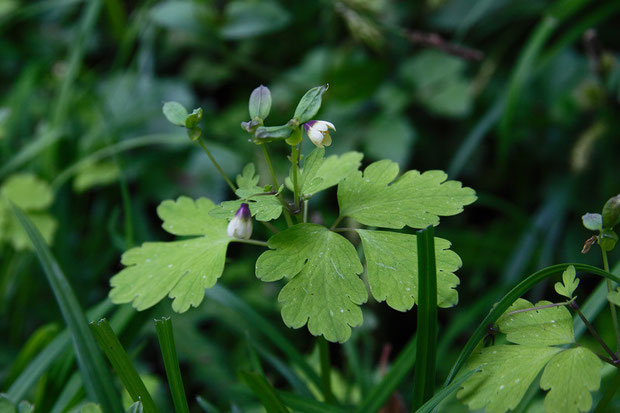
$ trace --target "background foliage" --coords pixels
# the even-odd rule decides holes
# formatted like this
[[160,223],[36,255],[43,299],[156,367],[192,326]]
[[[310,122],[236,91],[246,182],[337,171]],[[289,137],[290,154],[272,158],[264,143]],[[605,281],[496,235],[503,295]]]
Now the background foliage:
[[[479,200],[458,217],[443,218],[436,235],[450,240],[465,265],[459,271],[459,306],[439,311],[438,376],[444,378],[470,333],[499,297],[528,273],[556,262],[583,262],[600,266],[600,256],[594,249],[586,256],[579,252],[589,232],[580,225],[581,214],[599,211],[603,201],[620,192],[618,177],[620,73],[618,61],[620,3],[603,1],[431,0],[420,2],[377,0],[308,1],[196,0],[136,1],[104,0],[4,0],[0,10],[0,191],[15,191],[15,182],[34,181],[33,205],[21,205],[28,215],[46,222],[45,234],[82,307],[90,310],[107,298],[110,276],[120,270],[120,253],[147,240],[172,240],[161,228],[155,210],[161,200],[205,196],[217,203],[230,197],[229,189],[199,149],[161,115],[162,102],[172,100],[204,109],[202,132],[229,177],[235,176],[247,162],[254,162],[258,173],[268,177],[265,162],[238,123],[247,119],[247,98],[256,85],[267,84],[274,95],[270,123],[283,124],[306,89],[329,82],[319,117],[334,123],[338,130],[327,156],[355,149],[365,153],[363,165],[385,158],[395,160],[402,169],[442,170],[477,191]],[[287,388],[286,365],[273,336],[235,310],[234,300],[215,289],[198,308],[173,317],[178,354],[190,405],[198,395],[223,409],[258,410],[258,402],[236,373],[252,366],[252,353],[257,352],[276,387]],[[30,361],[58,336],[65,324],[33,253],[6,205],[0,205],[0,390],[7,391]],[[415,332],[415,312],[399,313],[379,302],[364,307],[364,323],[344,346],[332,346],[334,397],[354,403],[374,384]],[[101,306],[96,316],[116,314],[115,329],[159,406],[171,406],[152,319],[172,314],[170,299],[145,312]],[[288,330],[281,321],[274,286],[256,281],[251,268],[259,252],[254,246],[233,244],[221,283],[269,321],[279,333],[319,365],[307,330]],[[64,349],[24,397],[44,411],[77,405],[84,398],[72,352]],[[331,222],[337,215],[334,192],[313,201],[316,222]],[[537,286],[527,297],[532,303],[555,293],[551,282]],[[614,341],[606,314],[596,321],[605,339]],[[400,397],[410,406],[412,377],[401,383]],[[584,295],[596,287],[592,279],[584,276],[579,287]],[[310,382],[295,384],[309,394],[317,391]],[[283,157],[276,169],[283,178],[288,172]],[[542,405],[542,398],[533,397],[531,408]],[[617,251],[609,256],[612,264],[620,258]],[[455,402],[450,411],[466,408]]]

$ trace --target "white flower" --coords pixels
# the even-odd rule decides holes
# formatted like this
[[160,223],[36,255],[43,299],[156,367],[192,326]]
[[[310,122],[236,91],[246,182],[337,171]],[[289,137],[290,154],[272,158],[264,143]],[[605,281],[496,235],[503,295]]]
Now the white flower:
[[309,138],[317,147],[321,148],[324,146],[330,146],[332,142],[331,137],[329,133],[329,129],[336,130],[333,124],[330,122],[319,120],[312,120],[305,123],[304,127]]
[[251,215],[249,207],[247,203],[242,203],[240,207],[235,214],[233,218],[229,223],[227,229],[227,233],[229,237],[241,239],[249,239],[253,231],[253,227]]

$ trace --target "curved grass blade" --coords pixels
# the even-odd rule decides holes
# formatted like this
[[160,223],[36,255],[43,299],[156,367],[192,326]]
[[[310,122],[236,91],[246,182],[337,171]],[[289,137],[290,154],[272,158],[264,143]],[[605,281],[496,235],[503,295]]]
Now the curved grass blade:
[[359,406],[355,411],[359,413],[369,413],[378,411],[386,402],[413,367],[416,359],[416,354],[417,342],[416,337],[412,338],[393,363],[391,368],[379,384],[372,388]]
[[154,321],[158,339],[160,345],[168,382],[176,412],[179,413],[189,413],[189,409],[185,393],[182,379],[174,340],[172,323],[170,317],[164,317],[160,320]]
[[460,376],[454,380],[451,384],[439,391],[430,399],[422,405],[419,409],[414,412],[418,413],[431,413],[443,400],[449,396],[455,391],[459,389],[462,383],[464,383],[467,379],[480,370],[481,369],[477,368],[466,373]]
[[620,277],[590,265],[577,263],[565,263],[551,266],[540,270],[532,274],[518,284],[503,297],[493,308],[478,326],[471,337],[466,344],[452,368],[444,384],[444,388],[449,385],[474,349],[487,333],[487,327],[494,322],[520,297],[535,285],[545,279],[562,272],[572,264],[577,271],[582,271],[598,275],[616,282],[620,282]]
[[33,244],[37,256],[42,266],[72,337],[76,355],[87,393],[91,399],[95,400],[102,406],[104,411],[114,412],[122,410],[120,400],[113,386],[109,372],[105,366],[103,359],[89,330],[85,316],[71,287],[41,235],[31,221],[18,207],[11,203],[13,212]]
[[[33,359],[12,384],[6,393],[8,398],[12,401],[16,403],[24,398],[26,394],[36,383],[41,376],[47,369],[65,350],[71,344],[71,336],[69,330],[64,330],[55,338]],[[86,313],[89,319],[95,319],[100,318],[112,308],[113,304],[107,299]]]
[[239,373],[241,379],[250,389],[260,401],[267,411],[267,413],[291,413],[282,402],[274,389],[268,381],[262,376],[256,373],[243,371]]
[[222,413],[217,408],[203,398],[199,396],[196,399],[196,400],[198,404],[204,412],[209,413]]
[[134,402],[142,402],[144,409],[149,413],[157,413],[158,410],[153,400],[119,340],[105,317],[97,322],[90,322],[90,328],[101,349],[102,349]]
[[296,412],[313,413],[345,413],[350,411],[333,405],[328,404],[312,399],[288,392],[280,391],[275,391],[284,404]]
[[418,276],[417,331],[417,345],[414,380],[413,409],[417,409],[433,396],[435,383],[437,341],[437,283],[436,264],[434,244],[434,226],[430,226],[416,233],[418,254]]
[[300,368],[310,381],[312,381],[318,388],[322,388],[320,378],[316,371],[310,366],[306,360],[288,340],[268,321],[260,315],[230,291],[218,284],[204,291],[206,296],[239,313],[247,321],[249,326],[260,332],[274,344],[278,348],[296,365]]

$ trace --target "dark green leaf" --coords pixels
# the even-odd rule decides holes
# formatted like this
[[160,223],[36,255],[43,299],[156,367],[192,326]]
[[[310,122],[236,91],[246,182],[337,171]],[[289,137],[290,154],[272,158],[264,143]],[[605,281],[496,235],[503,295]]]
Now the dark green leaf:
[[280,399],[275,390],[264,377],[256,373],[242,371],[239,373],[242,380],[248,386],[261,402],[262,405],[264,406],[268,413],[289,413],[289,411]]
[[161,350],[167,377],[175,408],[177,413],[188,413],[189,409],[185,394],[184,388],[179,365],[174,339],[172,323],[170,318],[165,317],[159,320],[155,320],[155,326]]
[[294,117],[300,124],[311,120],[318,112],[321,106],[323,93],[328,89],[329,85],[321,85],[313,88],[307,91],[301,99],[295,111]]

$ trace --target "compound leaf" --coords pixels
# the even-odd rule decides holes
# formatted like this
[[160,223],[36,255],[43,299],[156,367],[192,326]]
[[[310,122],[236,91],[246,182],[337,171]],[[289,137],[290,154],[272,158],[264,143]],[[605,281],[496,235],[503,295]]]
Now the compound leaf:
[[[417,237],[413,235],[385,231],[357,230],[362,240],[367,265],[368,279],[372,295],[378,301],[386,301],[389,306],[400,311],[408,311],[417,301],[418,272],[417,259]],[[455,288],[459,283],[459,279],[453,272],[462,266],[461,260],[457,254],[449,249],[451,242],[435,237],[437,277],[437,300],[438,306],[445,308],[458,304],[458,294]]]
[[557,282],[554,287],[557,293],[567,298],[572,299],[574,291],[575,291],[579,283],[579,279],[576,276],[576,272],[575,267],[571,265],[563,272],[562,277],[562,282]]
[[[505,334],[508,341],[516,344],[533,345],[558,345],[574,343],[573,320],[569,311],[563,306],[559,306],[515,313],[510,315],[511,312],[518,311],[534,307],[529,301],[520,298],[515,302],[497,322],[501,332]],[[536,307],[552,304],[548,301],[541,301],[536,303]]]
[[201,235],[200,237],[172,242],[148,242],[139,247],[131,249],[123,254],[122,262],[126,267],[111,279],[110,299],[117,304],[131,302],[136,309],[143,310],[156,304],[167,295],[173,299],[172,307],[174,311],[184,312],[191,306],[199,306],[204,296],[204,289],[214,285],[223,272],[227,245],[233,240],[227,236],[227,224],[225,220],[212,217],[208,212],[215,207],[210,200],[203,198],[194,201],[186,197],[181,197],[176,201],[164,201],[158,209],[158,213],[164,222],[163,226],[167,231],[177,235]]
[[543,390],[550,390],[545,397],[544,405],[546,413],[576,413],[590,411],[592,404],[592,398],[590,392],[598,390],[600,384],[602,363],[592,351],[582,347],[577,347],[561,352],[551,359],[544,370],[539,384]]
[[428,171],[422,174],[414,170],[407,172],[395,180],[399,170],[397,163],[387,160],[382,160],[369,165],[363,173],[359,171],[350,175],[338,185],[338,200],[340,208],[340,215],[350,217],[365,225],[392,228],[401,228],[406,225],[416,229],[439,224],[439,216],[450,216],[462,212],[464,206],[476,201],[476,194],[471,188],[463,187],[459,181],[446,181],[447,175],[442,171]]
[[324,158],[325,148],[317,148],[308,155],[304,161],[304,167],[299,179],[299,188],[302,195],[307,197],[328,188],[336,185],[359,168],[363,154],[356,152],[348,152],[340,156],[334,155]]
[[462,370],[467,371],[481,366],[480,371],[464,382],[463,387],[457,394],[458,398],[465,403],[472,410],[485,408],[486,413],[502,413],[508,410],[514,410],[535,378],[550,359],[563,350],[555,347],[515,345],[496,345],[475,351]]
[[364,283],[358,276],[363,269],[353,245],[342,236],[316,224],[298,224],[271,237],[268,242],[270,250],[261,255],[256,264],[256,276],[263,281],[274,281],[285,277],[290,279],[280,292],[278,299],[282,306],[282,316],[286,325],[292,328],[298,328],[307,323],[309,331],[314,335],[322,335],[328,340],[334,342],[345,342],[351,334],[351,328],[362,324],[362,313],[360,307],[368,298]]
[[236,179],[238,188],[235,192],[240,199],[222,202],[219,206],[211,210],[210,214],[214,217],[231,220],[242,203],[247,203],[250,209],[251,215],[260,221],[268,221],[276,219],[282,214],[282,204],[277,198],[277,194],[265,193],[264,188],[258,186],[259,176],[255,174],[255,165],[251,163],[244,167],[241,175],[238,175]]

